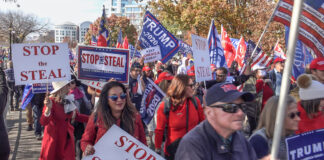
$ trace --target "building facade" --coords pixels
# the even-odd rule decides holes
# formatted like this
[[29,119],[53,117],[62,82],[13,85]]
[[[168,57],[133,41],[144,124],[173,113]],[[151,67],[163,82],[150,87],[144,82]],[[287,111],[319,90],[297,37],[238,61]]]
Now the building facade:
[[79,43],[82,43],[80,44],[84,43],[85,39],[85,36],[88,31],[90,27],[90,24],[93,24],[89,21],[84,21],[86,22],[82,22],[79,27]]
[[62,43],[65,37],[69,37],[72,41],[78,41],[78,26],[70,22],[66,22],[60,25],[55,25],[55,43]]
[[135,0],[107,0],[106,4],[105,2],[106,12],[108,17],[114,14],[117,16],[124,16],[130,19],[130,23],[134,25],[138,32],[141,28],[141,23],[143,18],[141,15],[142,12],[143,14],[143,9],[145,8],[148,3],[148,0],[138,0],[138,4]]

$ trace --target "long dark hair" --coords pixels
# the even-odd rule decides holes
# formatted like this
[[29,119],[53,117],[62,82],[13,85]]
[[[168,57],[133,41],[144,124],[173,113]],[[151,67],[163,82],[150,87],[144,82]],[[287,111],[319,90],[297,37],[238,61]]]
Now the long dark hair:
[[174,77],[174,78],[171,82],[170,86],[168,88],[167,93],[166,93],[169,98],[170,96],[171,101],[175,107],[174,110],[176,110],[176,107],[184,102],[187,97],[185,95],[186,91],[186,87],[189,83],[189,81],[190,77],[188,75],[184,74],[179,74]]
[[[93,114],[99,115],[102,119],[106,128],[108,129],[114,124],[115,124],[117,119],[112,115],[111,107],[109,106],[108,99],[108,93],[111,88],[116,87],[121,87],[124,93],[128,94],[126,89],[124,85],[121,83],[116,81],[112,81],[105,84],[101,92],[97,106],[97,110]],[[121,128],[127,132],[132,135],[134,131],[135,118],[136,110],[135,108],[130,101],[129,96],[127,96],[125,106],[121,114],[121,119],[120,117],[121,123]]]

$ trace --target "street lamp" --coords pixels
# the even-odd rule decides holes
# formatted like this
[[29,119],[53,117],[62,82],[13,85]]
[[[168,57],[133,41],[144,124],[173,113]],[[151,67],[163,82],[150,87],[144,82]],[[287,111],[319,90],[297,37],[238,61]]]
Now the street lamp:
[[13,30],[10,26],[9,31],[9,52],[8,56],[9,60],[11,60],[12,50],[11,44],[12,40],[12,30]]

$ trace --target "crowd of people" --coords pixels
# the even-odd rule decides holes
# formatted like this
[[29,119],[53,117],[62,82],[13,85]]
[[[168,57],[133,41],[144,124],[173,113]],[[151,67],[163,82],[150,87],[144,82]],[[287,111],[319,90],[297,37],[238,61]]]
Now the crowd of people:
[[[181,57],[182,62],[173,59],[165,64],[158,61],[154,63],[143,63],[143,59],[133,59],[131,63],[129,83],[124,85],[112,78],[99,90],[81,83],[77,78],[77,69],[73,72],[70,81],[52,82],[53,90],[49,93],[39,93],[34,95],[30,103],[26,108],[27,112],[28,130],[34,130],[36,139],[42,141],[40,160],[74,159],[78,160],[85,156],[92,155],[96,152],[94,146],[112,125],[116,125],[162,156],[169,160],[191,159],[195,160],[218,159],[269,159],[273,140],[275,121],[277,114],[283,70],[286,59],[276,58],[271,67],[255,66],[252,70],[248,63],[246,71],[240,74],[237,63],[233,62],[230,68],[211,66],[213,80],[200,83],[196,82],[192,54]],[[309,131],[324,128],[324,114],[324,58],[316,58],[311,63],[304,74],[291,81],[287,103],[278,157],[280,159],[287,159],[287,152],[285,138]],[[20,110],[19,105],[23,87],[14,85],[12,62],[10,61],[0,71],[0,140],[0,159],[8,159],[10,151],[7,133],[4,122],[6,113],[5,109],[6,105],[13,111]],[[139,113],[144,92],[147,83],[147,78],[151,79],[166,95],[156,109],[154,117],[148,125],[144,123]],[[241,85],[242,91],[237,90]],[[71,66],[72,71],[76,66]]]

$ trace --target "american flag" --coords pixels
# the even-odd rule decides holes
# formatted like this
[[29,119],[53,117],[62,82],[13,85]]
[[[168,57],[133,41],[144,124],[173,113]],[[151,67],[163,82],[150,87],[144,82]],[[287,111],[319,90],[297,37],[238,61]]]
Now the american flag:
[[97,46],[97,38],[93,35],[92,34],[91,45],[93,46]]
[[[322,57],[324,53],[324,1],[322,0],[305,0],[302,11],[300,21],[299,35],[299,39],[313,50],[318,57]],[[294,1],[292,0],[280,0],[278,9],[275,13],[273,20],[282,23],[287,26],[290,26],[290,22],[291,18],[293,5]]]
[[275,57],[279,57],[283,59],[286,59],[288,57],[286,55],[280,46],[279,41],[280,40],[278,40],[274,48],[274,55]]

